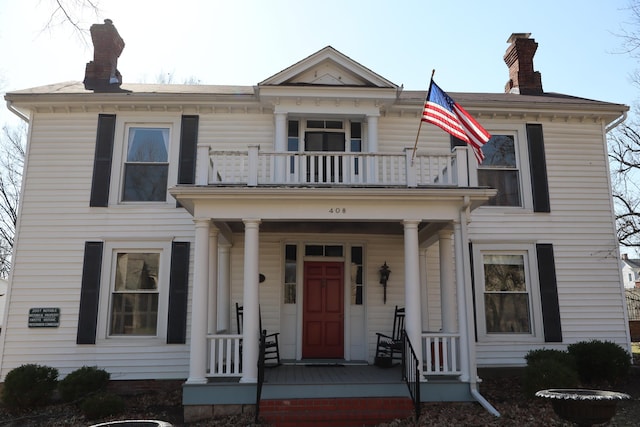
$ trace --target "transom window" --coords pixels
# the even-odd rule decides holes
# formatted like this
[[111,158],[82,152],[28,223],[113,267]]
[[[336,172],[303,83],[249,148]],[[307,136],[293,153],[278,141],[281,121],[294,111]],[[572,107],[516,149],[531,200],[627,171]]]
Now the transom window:
[[128,133],[127,148],[124,167],[123,194],[122,201],[166,201],[169,164],[169,139],[170,135],[169,128],[161,127],[128,127]]
[[117,252],[114,279],[111,297],[111,304],[109,324],[109,335],[131,335],[156,336],[158,331],[159,278],[160,252]]
[[482,148],[485,158],[482,164],[478,166],[478,181],[480,186],[487,186],[498,190],[496,195],[486,203],[490,206],[522,206],[520,183],[520,174],[516,152],[516,143],[514,135],[506,135],[494,134],[488,142]]

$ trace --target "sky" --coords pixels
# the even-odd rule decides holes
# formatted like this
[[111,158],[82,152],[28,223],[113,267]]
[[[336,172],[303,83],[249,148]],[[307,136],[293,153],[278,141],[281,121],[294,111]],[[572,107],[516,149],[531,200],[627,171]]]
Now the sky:
[[[98,0],[100,15],[75,9],[83,28],[110,18],[126,44],[117,64],[125,83],[157,82],[159,75],[172,75],[174,84],[194,79],[204,84],[254,85],[329,45],[385,78],[410,90],[426,90],[432,69],[440,87],[449,92],[502,92],[508,79],[508,69],[503,59],[511,33],[529,33],[539,44],[533,68],[541,73],[544,90],[604,101],[633,105],[640,96],[640,89],[633,84],[630,77],[640,66],[637,59],[624,52],[623,31],[640,30],[629,8],[629,0],[540,0],[521,2],[502,0],[460,0],[456,1],[416,0],[325,0],[321,2],[304,0],[125,0]],[[84,40],[67,24],[60,24],[61,13],[54,14],[56,0],[0,0],[0,93],[72,80],[83,81],[86,62],[93,60],[93,47],[88,34]],[[0,125],[10,117],[3,102],[0,106]],[[63,0],[72,4],[80,0]]]

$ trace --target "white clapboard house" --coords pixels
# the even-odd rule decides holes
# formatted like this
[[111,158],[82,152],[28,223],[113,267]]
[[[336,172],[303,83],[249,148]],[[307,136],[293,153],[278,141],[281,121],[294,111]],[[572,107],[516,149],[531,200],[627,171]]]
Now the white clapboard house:
[[[506,87],[489,94],[448,92],[493,135],[484,150],[486,160],[479,165],[470,149],[435,126],[424,123],[413,151],[427,90],[405,90],[329,45],[253,86],[125,84],[118,71],[101,65],[114,63],[123,46],[110,21],[94,27],[95,53],[84,82],[72,81],[6,93],[7,108],[30,124],[14,261],[1,337],[1,376],[26,362],[58,367],[62,376],[84,365],[106,369],[114,380],[182,380],[186,420],[210,415],[219,405],[255,405],[261,329],[277,334],[280,366],[266,370],[268,377],[302,365],[369,368],[350,385],[315,383],[309,392],[302,384],[265,382],[262,399],[380,397],[407,394],[407,387],[375,383],[394,368],[377,367],[378,333],[392,335],[396,307],[405,309],[404,330],[416,356],[422,400],[479,400],[477,368],[524,366],[526,352],[539,348],[566,349],[567,344],[590,339],[611,340],[629,349],[629,338],[612,211],[606,133],[625,118],[628,106],[544,91],[532,63],[537,44],[528,34],[512,34],[504,58]],[[244,308],[239,332],[235,304]]]

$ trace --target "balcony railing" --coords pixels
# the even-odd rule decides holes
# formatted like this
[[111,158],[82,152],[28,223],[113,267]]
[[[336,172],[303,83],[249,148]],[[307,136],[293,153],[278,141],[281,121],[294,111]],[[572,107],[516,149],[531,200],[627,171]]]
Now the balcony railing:
[[197,185],[245,185],[249,186],[270,185],[355,186],[473,186],[476,179],[475,163],[468,161],[468,150],[464,147],[457,147],[453,153],[431,154],[420,154],[413,156],[412,150],[408,149],[403,153],[323,152],[272,152],[260,151],[258,146],[250,146],[248,151],[222,151],[212,150],[207,146],[199,146],[197,173]]

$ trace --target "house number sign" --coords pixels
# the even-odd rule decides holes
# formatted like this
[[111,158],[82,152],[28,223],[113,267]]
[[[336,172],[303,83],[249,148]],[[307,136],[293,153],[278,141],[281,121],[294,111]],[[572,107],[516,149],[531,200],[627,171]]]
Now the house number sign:
[[334,214],[346,214],[346,208],[341,208],[337,207],[339,208],[331,208],[329,209],[329,213]]
[[60,308],[30,308],[29,310],[28,327],[58,327],[60,319]]

